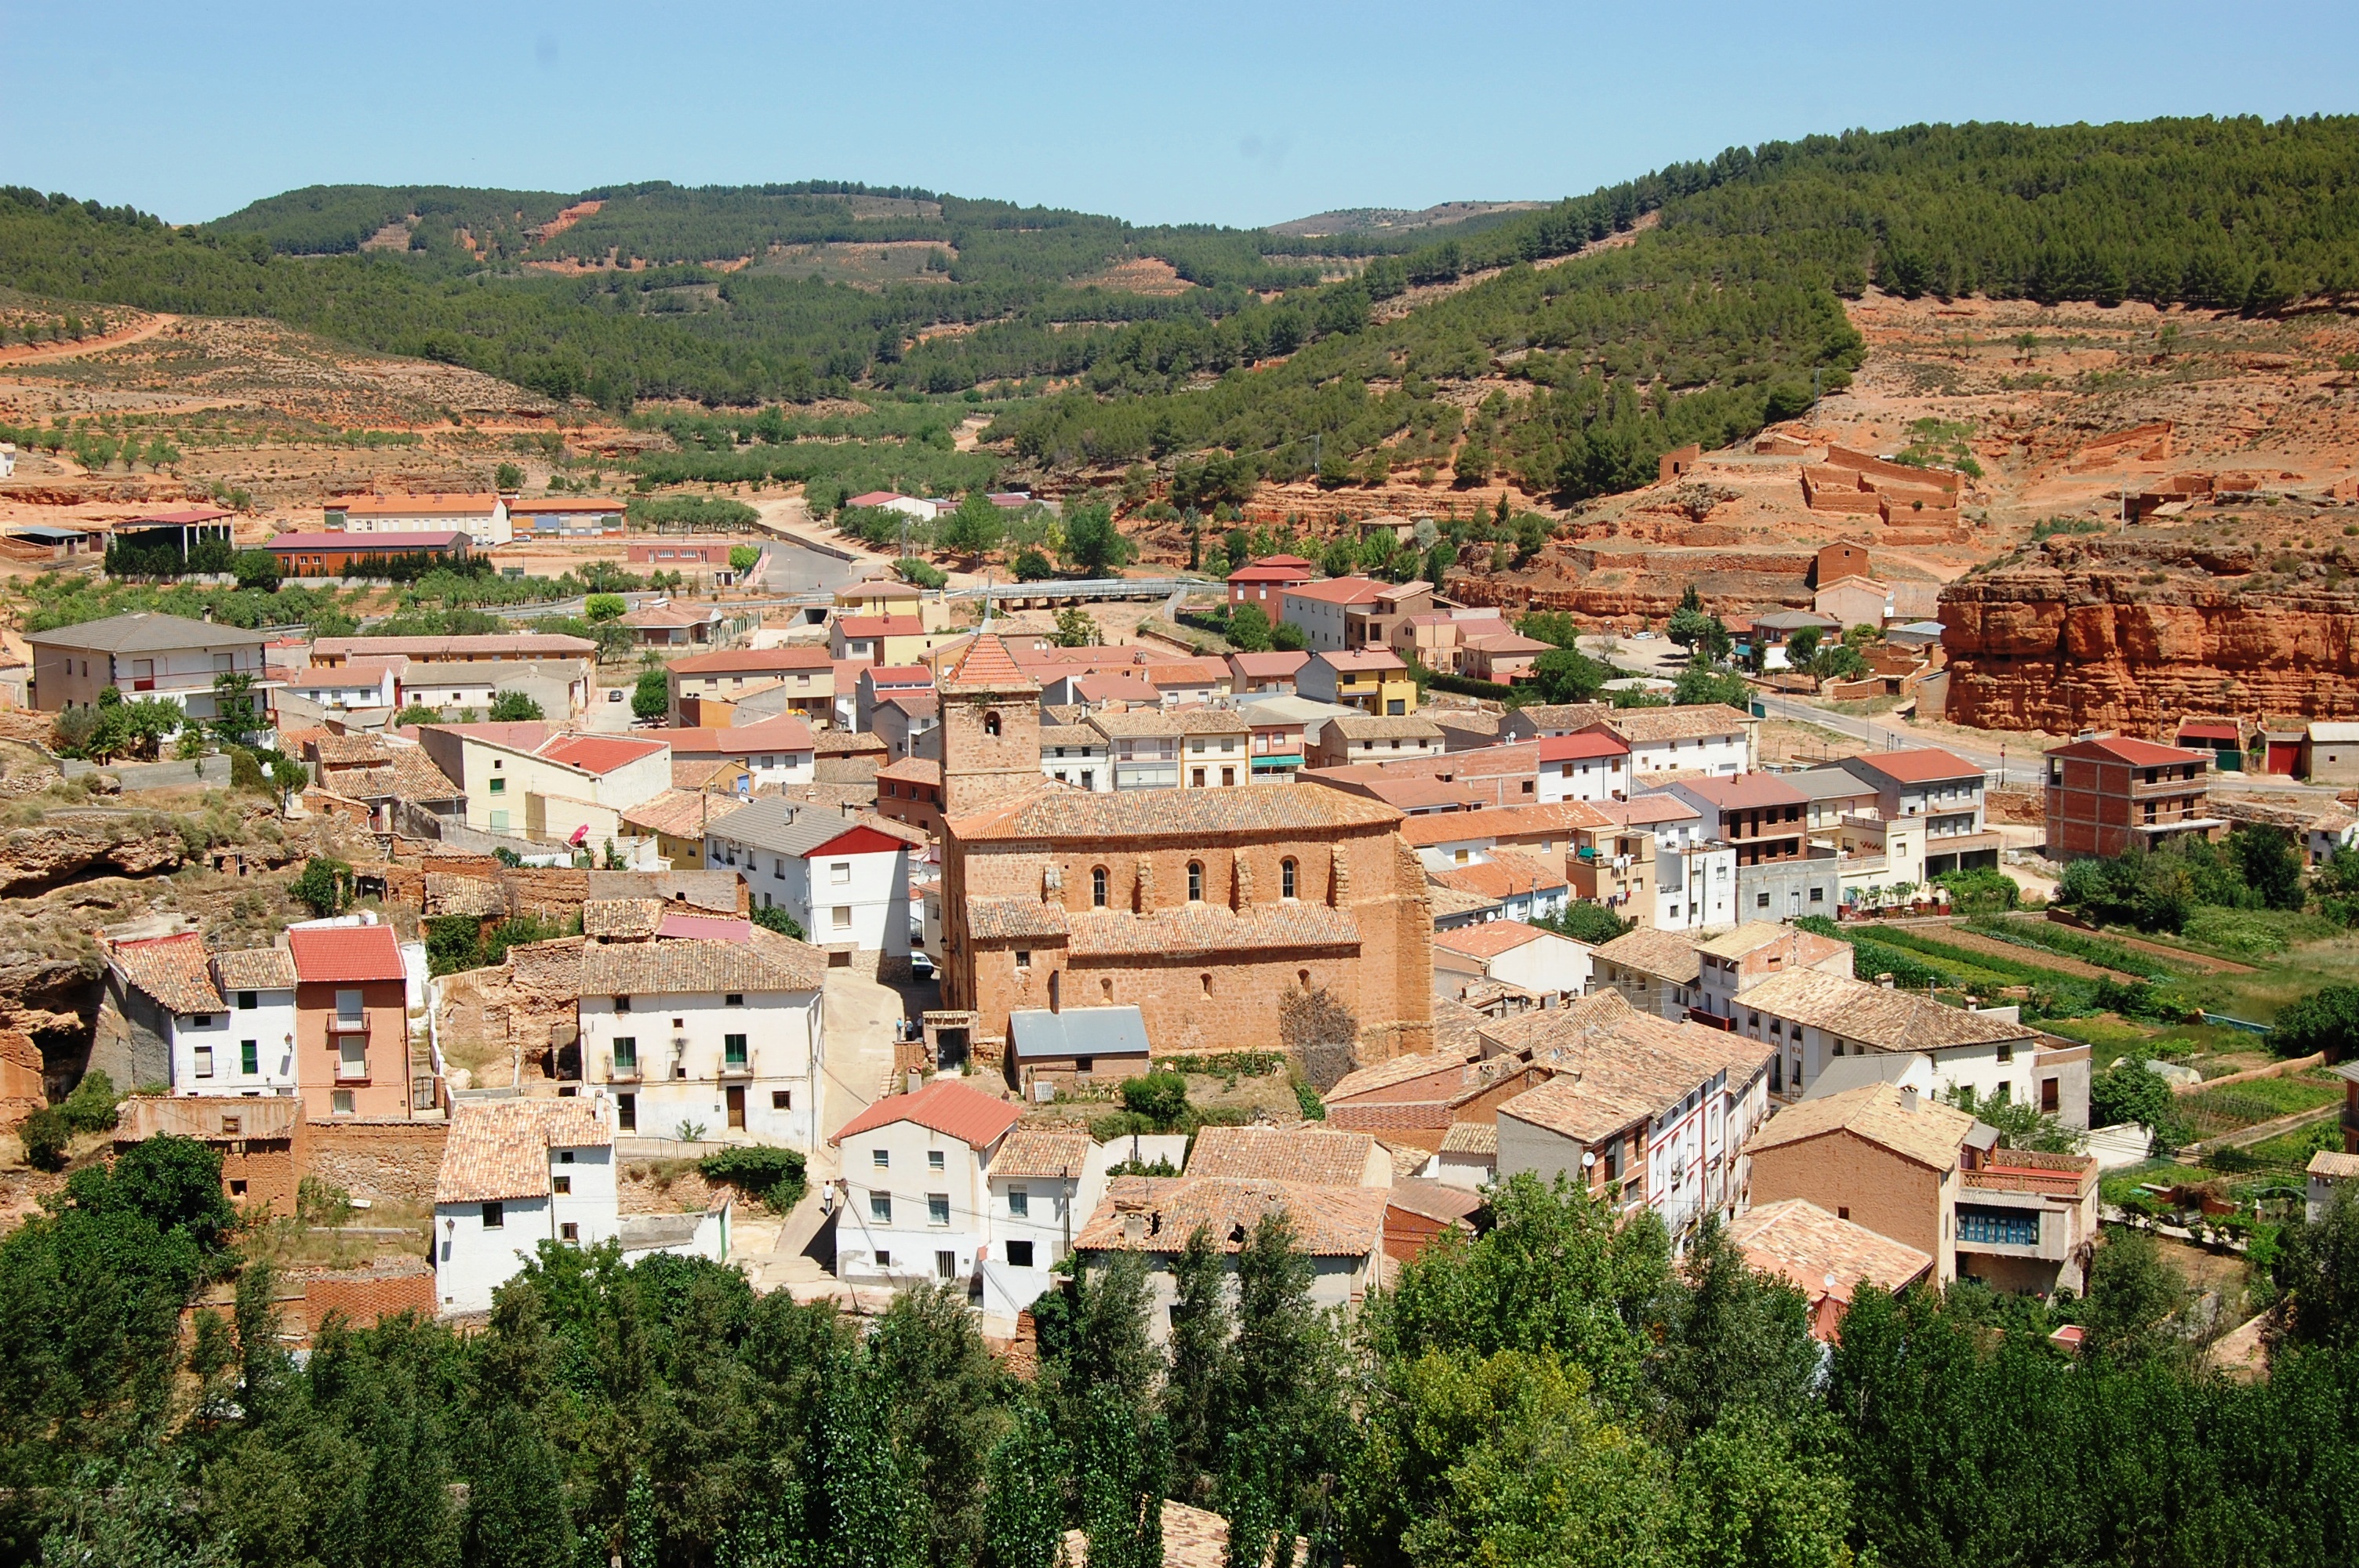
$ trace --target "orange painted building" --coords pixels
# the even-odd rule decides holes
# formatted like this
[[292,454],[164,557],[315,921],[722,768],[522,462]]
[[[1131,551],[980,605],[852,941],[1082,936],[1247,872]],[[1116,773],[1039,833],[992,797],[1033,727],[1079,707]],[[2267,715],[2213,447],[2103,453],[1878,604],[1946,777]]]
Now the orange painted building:
[[336,1118],[399,1119],[410,1115],[412,1098],[405,972],[394,931],[387,925],[297,927],[287,934],[296,968],[296,1024],[299,1073],[307,1116],[316,1120]]

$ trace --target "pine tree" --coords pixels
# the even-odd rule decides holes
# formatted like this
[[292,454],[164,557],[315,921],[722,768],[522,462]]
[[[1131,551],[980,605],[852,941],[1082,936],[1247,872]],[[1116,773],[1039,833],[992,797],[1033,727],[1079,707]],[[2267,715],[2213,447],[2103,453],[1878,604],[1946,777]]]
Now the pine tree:
[[1013,1423],[990,1455],[980,1547],[981,1568],[1057,1568],[1061,1549],[1066,1454],[1044,1412],[1035,1404],[1019,1405]]

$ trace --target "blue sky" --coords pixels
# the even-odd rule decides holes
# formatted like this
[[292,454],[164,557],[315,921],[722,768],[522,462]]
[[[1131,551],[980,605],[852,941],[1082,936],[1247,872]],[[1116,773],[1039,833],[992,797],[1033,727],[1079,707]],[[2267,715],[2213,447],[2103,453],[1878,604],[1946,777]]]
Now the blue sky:
[[1740,142],[1935,119],[2110,120],[2169,114],[2310,114],[2359,109],[2359,5],[2244,4],[1889,5],[1393,4],[1150,5],[982,4],[614,4],[174,5],[0,0],[0,181],[137,205],[179,222],[215,217],[258,197],[313,182],[443,183],[557,189],[658,177],[693,185],[839,177],[1111,212],[1141,222],[1269,222],[1338,206],[1417,206],[1456,198],[1559,197]]

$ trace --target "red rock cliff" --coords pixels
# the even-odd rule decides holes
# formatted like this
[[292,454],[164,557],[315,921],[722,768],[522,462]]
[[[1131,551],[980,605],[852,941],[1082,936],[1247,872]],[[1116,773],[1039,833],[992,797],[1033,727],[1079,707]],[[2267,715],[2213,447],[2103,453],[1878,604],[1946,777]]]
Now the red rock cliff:
[[2087,727],[2109,727],[2137,734],[2158,734],[2185,713],[2359,717],[2359,585],[2344,579],[2341,564],[2263,558],[2256,549],[2114,537],[2049,539],[2029,560],[1952,583],[1942,594],[1940,615],[1951,673],[1946,716],[1954,722],[1988,729],[2038,729],[2059,734]]

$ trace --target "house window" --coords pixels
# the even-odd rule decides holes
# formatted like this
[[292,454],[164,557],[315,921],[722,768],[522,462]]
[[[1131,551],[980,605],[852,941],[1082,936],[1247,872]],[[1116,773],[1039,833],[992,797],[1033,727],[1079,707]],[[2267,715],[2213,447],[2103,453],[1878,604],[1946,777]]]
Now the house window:
[[1201,902],[1203,887],[1203,867],[1200,861],[1190,861],[1187,867],[1187,898],[1190,903]]
[[560,1238],[566,1243],[579,1244],[579,1225],[574,1222],[563,1222],[560,1226]]
[[619,995],[613,998],[613,1011],[617,1013],[626,1014],[631,1011],[631,997]]
[[2053,1077],[2041,1079],[2040,1097],[2040,1108],[2043,1113],[2055,1114],[2060,1108],[2060,1080]]
[[250,1040],[240,1042],[240,1070],[243,1075],[250,1076],[259,1073],[258,1042]]
[[1029,950],[1016,950],[1014,955],[1015,965],[1019,969],[1027,969],[1031,967],[1032,956]]
[[747,1035],[744,1033],[729,1033],[724,1035],[724,1053],[723,1059],[725,1066],[742,1068],[747,1065]]
[[730,1007],[740,1007],[745,1006],[743,993],[724,993],[724,1005]]
[[356,1025],[364,1020],[363,992],[358,989],[340,989],[335,992],[336,1017],[339,1024]]
[[946,1170],[945,1151],[934,1150],[928,1152],[927,1160],[929,1171],[940,1172]]
[[1298,875],[1298,863],[1292,857],[1282,860],[1280,869],[1280,890],[1282,898],[1290,900],[1297,897]]
[[489,793],[495,795],[506,794],[506,780],[503,777],[495,776],[489,780]]
[[332,1114],[348,1116],[353,1114],[354,1107],[353,1091],[347,1089],[332,1091]]
[[1996,1050],[1996,1060],[2002,1064],[2011,1063],[2014,1058],[2014,1044],[2010,1041],[2004,1041],[1998,1044]]
[[888,1169],[890,1165],[890,1151],[882,1147],[872,1150],[872,1166],[876,1169]]
[[892,1224],[892,1199],[889,1194],[871,1193],[869,1199],[869,1212],[872,1222],[888,1225]]
[[504,1228],[504,1204],[499,1202],[485,1202],[481,1205],[480,1215],[482,1228],[488,1230]]
[[950,1201],[948,1194],[928,1194],[928,1225],[937,1227],[947,1227],[950,1223]]
[[1010,1267],[1028,1270],[1034,1267],[1034,1243],[1029,1240],[1012,1240],[1006,1243],[1007,1262]]
[[832,883],[839,885],[848,884],[851,879],[851,868],[848,861],[831,862],[830,871]]
[[247,1184],[244,1179],[232,1179],[227,1183],[230,1195],[234,1198],[246,1196]]
[[237,1008],[241,1011],[253,1011],[258,1004],[257,992],[251,990],[244,990],[237,993]]
[[194,1052],[194,1076],[201,1078],[211,1078],[213,1075],[212,1049],[208,1046],[198,1046]]
[[1093,907],[1103,908],[1108,904],[1108,873],[1105,866],[1093,867],[1091,873]]
[[937,1277],[943,1281],[951,1281],[956,1278],[956,1253],[949,1250],[937,1250],[934,1255]]
[[1008,1212],[1011,1217],[1028,1217],[1028,1187],[1016,1186],[1009,1189],[1007,1195]]
[[618,1130],[624,1131],[636,1131],[636,1094],[625,1094],[616,1095],[617,1120]]
[[1771,902],[1770,892],[1765,891],[1756,893],[1756,907],[1760,909],[1769,909]]
[[569,1174],[553,1176],[552,1183],[553,1191],[556,1195],[571,1195],[572,1189],[572,1177]]
[[888,1249],[877,1249],[874,1254],[875,1265],[880,1269],[890,1269],[892,1262],[892,1255]]
[[637,1069],[636,1037],[616,1037],[613,1043],[614,1069],[616,1073],[626,1074],[635,1073]]

